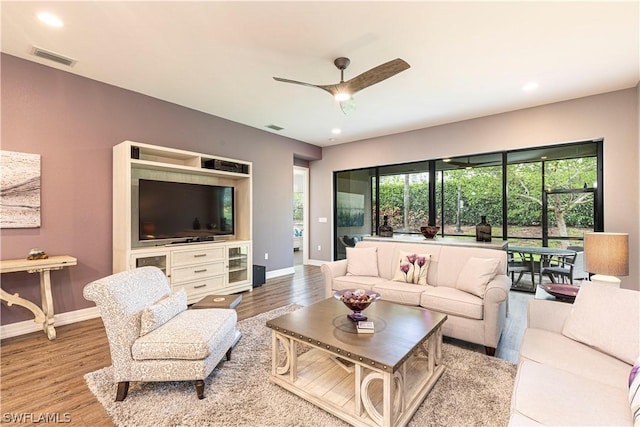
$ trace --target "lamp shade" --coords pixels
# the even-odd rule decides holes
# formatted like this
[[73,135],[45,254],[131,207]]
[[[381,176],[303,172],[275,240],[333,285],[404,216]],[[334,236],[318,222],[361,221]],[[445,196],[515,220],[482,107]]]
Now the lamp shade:
[[594,232],[594,233],[584,233],[584,244],[585,270],[590,273],[611,276],[627,276],[629,273],[628,252],[628,233],[614,233]]

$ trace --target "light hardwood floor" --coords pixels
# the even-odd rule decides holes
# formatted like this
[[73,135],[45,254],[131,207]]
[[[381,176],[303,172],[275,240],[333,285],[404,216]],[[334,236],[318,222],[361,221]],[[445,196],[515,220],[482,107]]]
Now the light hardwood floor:
[[[84,374],[97,370],[111,364],[107,340],[100,318],[57,327],[57,338],[50,342],[44,333],[38,332],[3,340],[0,346],[1,353],[0,376],[0,423],[6,423],[8,416],[27,413],[32,415],[59,413],[61,420],[66,413],[71,415],[70,425],[85,426],[108,426],[112,424],[105,411],[88,389],[83,378]],[[289,304],[309,305],[324,298],[323,278],[319,267],[309,266],[295,266],[296,274],[267,280],[266,284],[249,292],[243,293],[243,300],[237,308],[238,316],[240,320]],[[517,292],[510,292],[510,313],[504,333],[495,355],[515,363],[526,320],[526,303],[533,295]],[[483,347],[459,343],[483,353]]]

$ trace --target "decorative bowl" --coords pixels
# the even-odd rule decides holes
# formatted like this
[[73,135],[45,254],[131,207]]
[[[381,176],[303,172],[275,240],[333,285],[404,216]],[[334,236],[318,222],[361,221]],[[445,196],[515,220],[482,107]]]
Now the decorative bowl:
[[548,293],[560,300],[572,302],[574,301],[579,291],[579,287],[574,285],[564,284],[544,284],[540,286]]
[[367,320],[367,316],[363,315],[361,312],[367,308],[372,303],[380,299],[380,295],[372,291],[361,289],[347,289],[333,293],[335,298],[343,302],[343,304],[354,312],[346,316],[350,319],[355,322]]
[[420,230],[424,237],[428,239],[433,239],[436,235],[438,232],[440,228],[439,226],[433,226],[427,225],[429,226],[424,226],[420,227]]

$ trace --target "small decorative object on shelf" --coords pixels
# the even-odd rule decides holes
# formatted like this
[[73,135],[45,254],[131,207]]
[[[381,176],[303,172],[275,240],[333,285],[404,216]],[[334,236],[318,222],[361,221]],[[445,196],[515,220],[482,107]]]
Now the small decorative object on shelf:
[[357,332],[363,334],[373,334],[374,332],[374,323],[369,321],[359,321],[356,325]]
[[436,235],[441,227],[433,225],[428,225],[426,226],[421,226],[420,229],[421,232],[426,239],[433,239]]
[[198,218],[196,217],[193,222],[193,229],[195,230],[199,230],[201,227],[201,225]]
[[33,260],[48,259],[48,255],[42,250],[35,248],[34,248],[29,251],[29,256],[28,254],[27,260]]
[[481,222],[476,225],[476,241],[481,242],[491,242],[492,238],[491,233],[492,233],[491,229],[491,225],[486,222],[486,216],[481,216]]
[[361,312],[367,308],[371,303],[380,299],[380,295],[372,291],[368,291],[363,289],[346,289],[348,290],[339,291],[334,294],[334,297],[342,302],[354,313],[346,315],[349,319],[355,322],[366,321],[369,319],[364,315]]
[[380,237],[393,237],[393,228],[389,225],[388,224],[388,216],[384,214],[383,219],[383,223],[384,224],[379,227],[379,233],[378,233]]

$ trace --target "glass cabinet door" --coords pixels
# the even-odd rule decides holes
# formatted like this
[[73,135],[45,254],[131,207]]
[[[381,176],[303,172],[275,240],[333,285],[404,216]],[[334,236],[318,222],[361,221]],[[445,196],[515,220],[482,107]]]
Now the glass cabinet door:
[[148,266],[153,266],[157,267],[162,270],[165,275],[167,275],[168,255],[167,253],[142,253],[138,254],[131,254],[131,262],[132,268],[138,268]]
[[248,279],[248,265],[249,245],[240,245],[238,246],[230,246],[228,249],[228,283],[231,284],[238,282],[244,281]]

